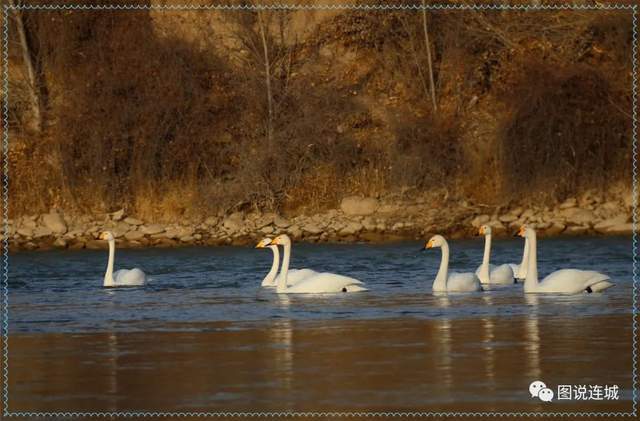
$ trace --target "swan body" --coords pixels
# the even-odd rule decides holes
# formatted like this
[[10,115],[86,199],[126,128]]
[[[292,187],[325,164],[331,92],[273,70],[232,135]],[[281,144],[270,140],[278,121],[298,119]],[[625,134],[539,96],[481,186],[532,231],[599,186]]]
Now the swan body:
[[449,247],[447,241],[441,235],[435,235],[426,244],[424,249],[440,247],[442,251],[441,263],[432,288],[434,292],[466,292],[483,291],[478,276],[474,273],[457,273],[455,272],[449,273],[448,269],[449,261]]
[[[279,261],[279,251],[277,245],[273,245],[270,238],[264,238],[254,247],[259,248],[270,248],[273,254],[273,261],[271,269],[262,281],[261,286],[266,287],[275,287],[279,278],[282,277],[282,273],[278,275]],[[312,275],[317,274],[317,272],[310,269],[290,269],[288,277],[288,284],[291,285],[295,284],[301,280]]]
[[509,264],[497,265],[490,264],[490,260],[492,237],[491,227],[487,225],[482,225],[479,230],[479,235],[485,235],[485,246],[482,264],[476,269],[476,274],[482,284],[514,284],[514,272],[512,268]]
[[524,284],[524,293],[547,293],[576,294],[584,292],[600,292],[615,285],[610,280],[609,276],[595,271],[572,269],[564,269],[556,271],[548,275],[541,281],[538,280],[537,263],[536,233],[533,229],[522,226],[517,234],[529,241],[529,246],[526,278]]
[[280,294],[295,293],[330,293],[353,292],[367,291],[362,282],[354,278],[327,272],[312,274],[300,280],[293,285],[289,286],[289,266],[291,251],[291,240],[286,234],[282,234],[274,239],[271,244],[276,245],[282,245],[284,248],[284,254],[281,272],[280,276],[276,280],[276,292]]
[[295,284],[286,288],[285,293],[330,293],[367,291],[362,282],[356,279],[350,277],[332,273],[324,272],[315,274],[310,277],[304,278]]
[[106,231],[100,234],[99,239],[108,241],[109,247],[109,259],[103,283],[104,287],[138,286],[144,285],[147,281],[147,276],[140,268],[126,269],[121,269],[114,272],[113,270],[115,254],[115,238],[111,232]]

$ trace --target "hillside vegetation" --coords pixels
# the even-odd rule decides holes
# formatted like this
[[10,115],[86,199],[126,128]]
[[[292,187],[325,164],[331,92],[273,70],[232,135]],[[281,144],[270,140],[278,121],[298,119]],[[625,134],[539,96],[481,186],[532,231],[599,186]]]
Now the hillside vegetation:
[[[435,205],[442,197],[496,205],[557,202],[588,189],[604,191],[631,184],[631,83],[632,23],[630,11],[430,11],[379,11],[152,11],[22,11],[10,21],[9,77],[10,157],[10,212],[14,216],[44,212],[54,207],[77,213],[107,212],[122,208],[149,219],[162,220],[252,209],[272,210],[291,215],[335,207],[344,195],[432,194]],[[30,59],[35,70],[32,84],[25,69]],[[17,19],[23,22],[26,44],[21,42]]]

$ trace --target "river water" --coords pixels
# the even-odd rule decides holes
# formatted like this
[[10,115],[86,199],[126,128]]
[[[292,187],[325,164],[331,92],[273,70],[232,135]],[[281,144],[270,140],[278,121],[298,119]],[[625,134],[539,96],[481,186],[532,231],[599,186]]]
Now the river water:
[[[140,267],[153,279],[146,287],[107,289],[101,287],[107,251],[18,252],[9,256],[9,359],[8,408],[11,412],[50,411],[528,411],[558,412],[573,411],[631,411],[632,391],[632,253],[630,237],[577,237],[539,240],[539,275],[564,267],[595,269],[608,274],[617,285],[603,294],[548,296],[524,294],[521,285],[496,287],[487,292],[433,296],[430,288],[441,258],[438,248],[421,254],[419,242],[378,245],[328,245],[294,244],[292,266],[340,273],[361,279],[371,290],[363,293],[331,295],[279,295],[258,285],[271,265],[271,251],[240,247],[116,250],[116,267]],[[452,270],[473,270],[480,261],[484,243],[480,239],[451,242]],[[609,399],[557,399],[558,385],[609,388]],[[522,240],[494,240],[492,259],[495,263],[520,262]],[[530,382],[542,379],[556,395],[551,403],[532,398],[528,390]]]

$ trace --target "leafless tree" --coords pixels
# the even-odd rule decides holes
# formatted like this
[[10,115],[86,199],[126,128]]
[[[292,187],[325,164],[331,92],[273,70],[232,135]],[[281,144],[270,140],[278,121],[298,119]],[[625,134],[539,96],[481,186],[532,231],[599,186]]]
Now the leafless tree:
[[431,50],[428,31],[426,9],[425,0],[422,0],[422,14],[423,28],[425,40],[425,45],[427,54],[428,66],[430,82],[430,89],[432,104],[434,111],[437,111],[437,106],[435,92],[435,87],[433,74],[433,70]]
[[286,97],[289,79],[291,74],[291,65],[295,51],[297,42],[288,37],[288,11],[275,11],[256,10],[254,11],[239,11],[232,15],[234,28],[231,32],[236,48],[231,49],[232,53],[248,79],[256,81],[264,88],[266,99],[266,114],[265,121],[267,142],[271,145],[273,141],[275,126],[278,115],[278,106]]
[[32,114],[30,128],[38,133],[42,132],[43,126],[43,113],[44,101],[42,87],[42,82],[36,67],[34,55],[27,32],[28,30],[25,24],[24,17],[24,12],[16,7],[14,0],[9,0],[9,4],[12,8],[12,12],[15,22],[24,65],[25,65],[28,83],[28,90],[31,113]]

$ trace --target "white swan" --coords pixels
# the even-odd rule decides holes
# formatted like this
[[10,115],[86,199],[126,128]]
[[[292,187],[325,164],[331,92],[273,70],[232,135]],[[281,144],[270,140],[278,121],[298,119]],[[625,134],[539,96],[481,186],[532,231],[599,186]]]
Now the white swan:
[[490,226],[486,225],[482,225],[479,229],[478,235],[485,235],[485,246],[482,264],[476,269],[476,274],[482,283],[487,284],[514,284],[514,272],[509,264],[497,265],[490,264],[490,260],[492,237],[492,230]]
[[541,281],[538,281],[537,262],[536,233],[534,229],[522,226],[516,235],[523,237],[529,241],[529,252],[527,273],[524,285],[524,293],[550,293],[573,294],[584,292],[599,292],[615,285],[610,282],[608,276],[599,272],[574,269],[564,269],[556,271],[550,274]]
[[360,281],[351,277],[325,272],[316,274],[305,278],[301,280],[294,285],[288,287],[288,276],[291,251],[291,240],[285,233],[272,240],[271,244],[284,246],[284,254],[281,275],[277,280],[276,293],[331,293],[368,291],[361,285],[365,285]]
[[[278,278],[282,277],[282,273],[278,275],[279,261],[279,251],[277,245],[271,244],[272,240],[269,238],[263,238],[254,248],[270,248],[273,254],[273,261],[271,269],[263,280],[260,286],[267,287],[275,287],[277,283]],[[288,285],[294,284],[305,278],[315,274],[317,274],[317,272],[310,269],[303,269],[297,270],[292,268],[289,272],[288,281]]]
[[100,233],[99,239],[108,241],[109,247],[109,258],[103,284],[104,287],[135,286],[145,285],[147,278],[145,274],[141,269],[135,268],[130,270],[126,269],[123,269],[113,272],[115,249],[115,239],[112,233],[108,231]]
[[434,292],[460,292],[483,291],[480,282],[475,273],[448,273],[449,257],[449,247],[445,238],[439,235],[435,235],[425,244],[424,250],[437,247],[442,248],[442,254],[441,263],[432,288]]
[[529,242],[525,237],[523,256],[520,264],[509,264],[511,267],[515,277],[517,281],[522,281],[526,278],[528,262],[529,248]]

